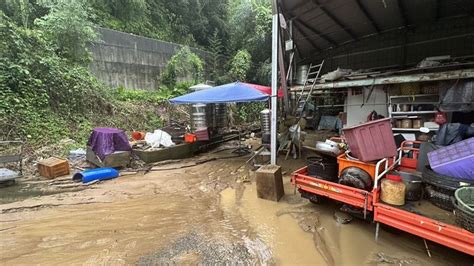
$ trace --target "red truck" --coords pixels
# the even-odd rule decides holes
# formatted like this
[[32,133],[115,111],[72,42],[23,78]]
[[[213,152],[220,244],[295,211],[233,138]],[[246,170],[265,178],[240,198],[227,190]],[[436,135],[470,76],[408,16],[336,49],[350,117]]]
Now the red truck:
[[[415,142],[405,141],[398,150],[397,156],[380,160],[375,163],[366,163],[349,160],[343,154],[338,157],[339,173],[347,167],[354,166],[364,169],[373,177],[374,184],[372,190],[368,191],[313,177],[308,175],[307,166],[292,173],[291,181],[301,194],[313,201],[318,197],[326,197],[361,209],[365,218],[370,217],[376,224],[375,238],[377,241],[380,223],[418,236],[423,238],[474,256],[474,234],[454,224],[454,213],[434,207],[435,213],[426,210],[434,208],[423,208],[431,204],[423,200],[409,206],[394,206],[383,203],[380,199],[380,180],[390,171],[395,170],[407,172],[415,172],[417,157],[409,158],[402,156],[408,152],[417,153],[418,149],[413,148]],[[449,219],[439,220],[440,215]]]

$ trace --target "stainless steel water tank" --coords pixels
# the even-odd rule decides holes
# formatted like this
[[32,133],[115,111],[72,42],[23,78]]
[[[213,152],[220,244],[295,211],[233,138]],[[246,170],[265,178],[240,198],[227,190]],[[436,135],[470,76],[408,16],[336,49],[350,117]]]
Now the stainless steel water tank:
[[206,108],[206,104],[196,104],[192,105],[192,128],[195,129],[200,128],[207,127]]
[[262,133],[270,133],[271,129],[271,113],[269,109],[265,109],[260,112],[261,125]]
[[295,83],[299,85],[303,85],[306,79],[309,67],[308,65],[301,65],[297,67],[296,72],[296,78]]
[[218,129],[223,128],[227,126],[227,121],[226,104],[215,104],[214,113],[214,127]]
[[[212,123],[212,110],[210,110],[211,107],[205,104],[193,104],[191,110],[191,122],[193,130],[197,129],[198,128],[203,128],[213,126],[209,124]],[[198,84],[188,88],[192,91],[198,91],[207,89],[212,88],[212,86],[205,84]]]

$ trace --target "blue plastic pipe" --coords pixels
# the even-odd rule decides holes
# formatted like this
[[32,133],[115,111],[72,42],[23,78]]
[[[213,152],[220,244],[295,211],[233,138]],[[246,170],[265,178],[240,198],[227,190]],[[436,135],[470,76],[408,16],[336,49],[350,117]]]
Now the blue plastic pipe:
[[77,173],[73,176],[73,180],[77,181],[82,180],[83,183],[87,183],[96,180],[104,180],[111,179],[115,178],[119,176],[119,171],[113,168],[95,168],[97,169],[93,169],[82,171],[84,172]]

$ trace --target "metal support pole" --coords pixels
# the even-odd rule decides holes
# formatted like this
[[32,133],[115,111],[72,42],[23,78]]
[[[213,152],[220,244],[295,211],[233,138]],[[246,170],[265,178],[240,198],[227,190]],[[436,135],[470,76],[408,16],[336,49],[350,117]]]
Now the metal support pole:
[[271,149],[271,164],[276,166],[277,160],[277,104],[278,72],[278,34],[279,31],[278,26],[278,14],[277,1],[273,0],[272,3],[272,58],[271,65],[272,63],[271,78],[271,88],[272,92],[271,97],[271,141],[270,145]]
[[376,224],[375,240],[377,243],[379,236],[380,224],[378,221]]
[[[293,67],[294,63],[292,62],[295,60],[291,60],[290,63],[291,65],[289,67],[290,71],[288,81],[289,79],[290,88],[293,84]],[[293,19],[290,19],[289,22],[289,36],[292,41],[294,41],[293,36]],[[294,52],[294,46],[293,44],[293,48],[292,52]]]

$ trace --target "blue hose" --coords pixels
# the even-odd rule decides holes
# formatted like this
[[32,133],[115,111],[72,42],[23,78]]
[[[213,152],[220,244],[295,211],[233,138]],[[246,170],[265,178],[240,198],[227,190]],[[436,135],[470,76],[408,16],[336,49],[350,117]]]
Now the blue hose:
[[97,169],[93,169],[82,171],[84,172],[77,173],[73,176],[73,180],[76,181],[82,181],[83,183],[87,183],[96,180],[104,180],[111,179],[115,178],[119,176],[119,171],[113,168],[95,168]]

